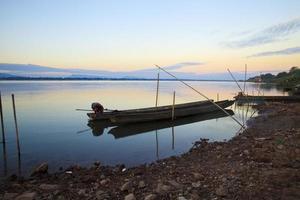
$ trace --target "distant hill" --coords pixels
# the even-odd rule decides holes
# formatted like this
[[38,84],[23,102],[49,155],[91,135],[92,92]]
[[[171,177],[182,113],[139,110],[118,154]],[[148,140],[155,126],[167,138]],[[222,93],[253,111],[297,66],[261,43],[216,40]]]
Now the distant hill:
[[264,74],[250,78],[247,80],[250,81],[255,82],[259,80],[259,81],[267,83],[273,83],[281,87],[288,88],[292,88],[299,84],[300,84],[300,68],[295,66],[296,67],[292,67],[288,72],[281,72],[276,75],[274,75],[270,73]]
[[[158,68],[151,68],[126,72],[116,72],[101,70],[70,69],[66,69],[50,67],[30,64],[16,64],[0,63],[0,72],[2,75],[0,79],[14,79],[14,77],[17,79],[82,79],[118,79],[133,80],[156,79],[158,71]],[[179,72],[169,69],[174,75],[181,79],[202,80],[225,80],[232,81],[231,77],[227,72],[221,73],[214,73],[200,74],[184,72]],[[234,76],[239,80],[244,80],[244,72],[233,72]],[[161,79],[174,79],[161,71],[160,76]],[[257,72],[253,72],[247,75],[252,76],[259,74]]]

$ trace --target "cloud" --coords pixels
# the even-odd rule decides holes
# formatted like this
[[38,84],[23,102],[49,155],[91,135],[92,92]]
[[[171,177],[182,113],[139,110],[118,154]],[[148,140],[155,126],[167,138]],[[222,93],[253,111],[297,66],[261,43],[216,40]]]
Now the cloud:
[[289,55],[296,54],[300,53],[300,47],[292,47],[294,48],[289,48],[281,50],[275,51],[259,52],[261,53],[254,54],[250,56],[248,56],[248,58],[255,57],[273,56],[276,55]]
[[170,71],[174,70],[181,69],[188,66],[202,65],[206,63],[200,62],[182,62],[180,63],[174,64],[174,65],[162,67],[166,70],[172,70]]
[[287,36],[297,32],[300,31],[300,18],[296,18],[298,19],[291,20],[287,22],[278,24],[264,29],[260,31],[245,38],[238,40],[225,43],[225,46],[232,48],[242,48],[256,46],[264,44],[266,44],[278,41],[285,39]]

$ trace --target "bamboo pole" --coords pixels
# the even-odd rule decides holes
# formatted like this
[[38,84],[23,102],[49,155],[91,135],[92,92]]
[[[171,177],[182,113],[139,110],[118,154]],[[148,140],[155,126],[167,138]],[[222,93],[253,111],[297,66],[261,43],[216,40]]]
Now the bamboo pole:
[[156,95],[156,100],[155,107],[159,106],[158,105],[158,99],[159,85],[160,76],[159,71],[157,77],[157,82]]
[[243,90],[242,89],[233,75],[229,69],[227,69],[231,76],[233,80],[234,80],[241,91],[243,94]]
[[172,120],[174,120],[175,114],[175,90],[173,93],[173,99],[172,112]]
[[175,144],[174,130],[174,126],[172,126],[172,150],[174,150]]
[[7,163],[6,148],[6,143],[4,142],[2,146],[3,146],[3,168],[4,174],[6,177],[7,173]]
[[0,93],[0,112],[1,122],[2,136],[2,143],[5,143],[6,142],[5,138],[4,125],[3,115],[2,102],[1,91]]
[[158,137],[158,133],[156,129],[156,156],[158,161],[159,159],[159,150]]
[[217,104],[206,96],[206,95],[203,94],[197,90],[196,89],[185,82],[179,79],[174,75],[157,65],[154,65],[157,67],[162,70],[166,73],[168,74],[188,87],[203,97],[209,101],[214,105],[221,110],[235,121],[242,127],[245,128],[239,121],[232,116],[224,109]]
[[246,85],[247,71],[247,64],[245,64],[245,72],[244,85],[244,91],[243,89],[245,95],[246,91]]
[[18,151],[18,155],[20,155],[20,151],[19,138],[18,126],[17,121],[16,110],[15,101],[14,94],[12,94],[12,99],[13,109],[14,119],[16,132],[17,146]]

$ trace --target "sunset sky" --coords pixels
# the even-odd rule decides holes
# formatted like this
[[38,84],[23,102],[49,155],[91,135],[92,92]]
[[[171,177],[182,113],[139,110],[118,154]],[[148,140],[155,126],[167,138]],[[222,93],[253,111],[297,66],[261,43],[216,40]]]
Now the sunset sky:
[[223,0],[205,0],[185,1],[181,0],[147,1],[139,1],[121,0],[117,1],[81,0],[0,0],[0,63],[8,63],[33,64],[63,68],[76,68],[118,71],[126,71],[142,69],[152,67],[156,64],[163,66],[173,66],[180,63],[176,70],[180,71],[200,73],[217,72],[225,71],[228,67],[234,71],[242,71],[246,63],[250,71],[277,71],[286,70],[293,66],[300,66],[300,0]]

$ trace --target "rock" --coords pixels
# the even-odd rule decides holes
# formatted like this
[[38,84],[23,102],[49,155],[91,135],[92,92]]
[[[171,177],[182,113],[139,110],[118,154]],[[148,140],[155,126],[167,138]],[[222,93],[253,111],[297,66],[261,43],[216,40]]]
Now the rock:
[[145,188],[146,186],[145,182],[143,181],[139,181],[138,187],[141,188]]
[[105,185],[110,181],[107,179],[103,179],[105,180],[101,180],[100,183],[101,185]]
[[59,195],[57,198],[57,200],[66,200],[66,199],[63,195]]
[[281,144],[276,147],[280,150],[281,150],[285,147]]
[[158,196],[154,194],[150,194],[146,196],[145,196],[144,200],[155,200],[157,197]]
[[130,188],[130,182],[127,182],[123,184],[120,189],[122,191],[128,191]]
[[15,200],[33,200],[37,195],[37,193],[35,192],[26,192],[16,197]]
[[205,179],[204,178],[204,176],[202,174],[198,173],[193,173],[193,175],[196,179],[201,180]]
[[79,196],[80,195],[82,195],[80,196],[85,195],[86,191],[85,189],[81,189],[77,192]]
[[129,193],[131,194],[126,195],[124,199],[125,200],[136,200],[136,199],[133,193]]
[[222,146],[219,145],[215,148],[218,150],[222,149]]
[[249,150],[245,150],[242,152],[246,155],[249,155]]
[[18,194],[19,193],[5,193],[3,197],[3,200],[10,200],[15,198]]
[[171,187],[163,184],[162,183],[158,183],[156,190],[157,193],[162,194],[160,193],[165,193],[171,190]]
[[195,192],[194,191],[191,195],[191,200],[199,200],[200,199],[199,195]]
[[227,190],[222,186],[220,186],[220,187],[216,189],[216,194],[219,196],[223,197],[227,195]]
[[185,197],[181,196],[180,197],[179,195],[178,200],[187,200]]
[[59,188],[59,186],[58,185],[50,184],[42,184],[38,187],[43,190],[55,190]]
[[43,174],[46,174],[48,171],[48,164],[45,162],[41,164],[34,169],[31,175],[32,176]]
[[176,188],[181,188],[181,184],[180,184],[173,180],[168,181],[169,184]]
[[193,182],[192,185],[194,188],[199,188],[201,186],[201,182],[199,181],[197,182]]
[[101,161],[95,161],[94,164],[96,167],[99,167],[101,163],[99,162]]
[[97,200],[109,199],[110,198],[109,193],[108,195],[105,191],[101,190],[98,190],[95,195]]

